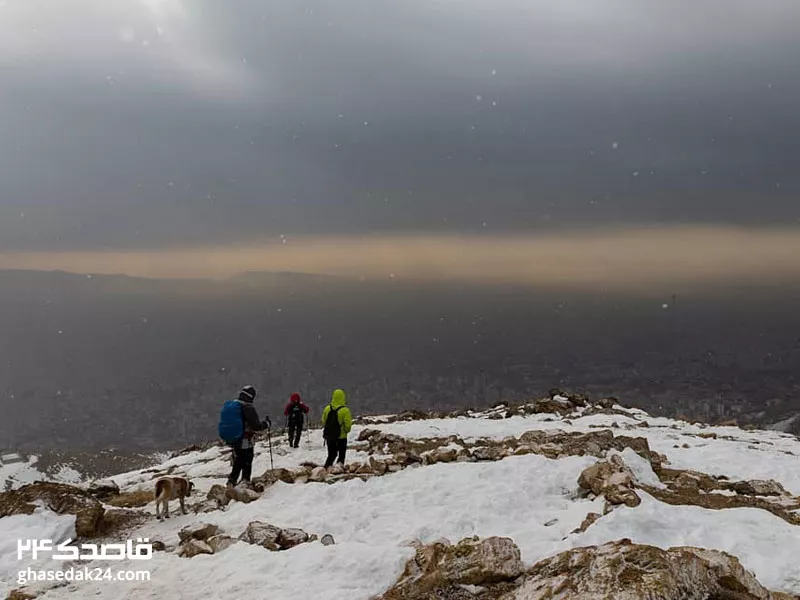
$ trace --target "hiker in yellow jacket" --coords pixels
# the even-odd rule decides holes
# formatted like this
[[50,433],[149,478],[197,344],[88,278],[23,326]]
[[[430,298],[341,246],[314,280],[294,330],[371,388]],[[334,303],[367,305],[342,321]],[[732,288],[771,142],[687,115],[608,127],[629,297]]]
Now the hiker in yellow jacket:
[[328,455],[325,465],[326,469],[331,467],[338,456],[338,463],[344,465],[347,446],[347,437],[352,427],[352,418],[350,410],[346,405],[346,396],[344,390],[336,389],[333,393],[331,403],[325,407],[322,414],[323,434],[328,450]]

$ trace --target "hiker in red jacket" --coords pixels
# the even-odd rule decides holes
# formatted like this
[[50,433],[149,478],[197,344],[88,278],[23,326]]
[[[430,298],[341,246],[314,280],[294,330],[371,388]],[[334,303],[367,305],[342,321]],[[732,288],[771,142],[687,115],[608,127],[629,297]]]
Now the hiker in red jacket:
[[309,413],[309,407],[303,403],[298,393],[292,393],[290,400],[286,405],[284,413],[287,419],[287,424],[290,447],[298,448],[304,423],[304,416]]

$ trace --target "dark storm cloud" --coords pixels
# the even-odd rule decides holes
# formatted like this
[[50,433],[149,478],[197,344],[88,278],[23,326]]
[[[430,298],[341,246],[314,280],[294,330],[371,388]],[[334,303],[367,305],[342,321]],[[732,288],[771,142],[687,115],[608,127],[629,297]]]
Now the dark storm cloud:
[[270,241],[280,234],[356,234],[394,230],[444,232],[529,230],[638,223],[787,224],[800,216],[795,200],[800,189],[793,161],[800,151],[800,78],[796,76],[800,44],[793,30],[800,8],[794,0],[645,3],[629,0],[375,2],[371,1],[218,2],[170,0],[108,1],[4,0],[0,16],[0,250],[115,249]]

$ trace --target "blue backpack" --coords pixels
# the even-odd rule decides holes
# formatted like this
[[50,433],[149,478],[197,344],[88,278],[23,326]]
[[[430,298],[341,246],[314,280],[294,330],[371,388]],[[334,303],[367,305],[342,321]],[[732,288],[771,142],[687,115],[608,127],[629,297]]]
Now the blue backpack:
[[241,440],[244,434],[244,423],[243,419],[242,408],[239,402],[235,400],[231,400],[225,402],[222,408],[218,428],[218,434],[221,439],[228,444],[233,444]]

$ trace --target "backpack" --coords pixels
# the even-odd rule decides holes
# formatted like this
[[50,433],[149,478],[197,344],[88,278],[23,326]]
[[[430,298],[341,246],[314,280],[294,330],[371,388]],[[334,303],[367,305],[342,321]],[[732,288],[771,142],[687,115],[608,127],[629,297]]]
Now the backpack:
[[323,431],[323,438],[326,440],[337,440],[340,436],[341,430],[341,426],[338,419],[338,411],[342,408],[340,407],[335,409],[330,406]]
[[303,423],[303,419],[304,413],[301,405],[298,401],[297,403],[292,403],[289,409],[288,420],[289,425],[299,425]]
[[233,444],[241,440],[244,435],[244,422],[242,408],[239,402],[235,400],[231,400],[225,402],[222,408],[218,428],[218,434],[221,439],[228,444]]

